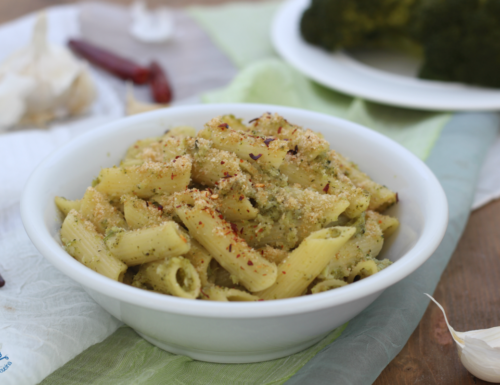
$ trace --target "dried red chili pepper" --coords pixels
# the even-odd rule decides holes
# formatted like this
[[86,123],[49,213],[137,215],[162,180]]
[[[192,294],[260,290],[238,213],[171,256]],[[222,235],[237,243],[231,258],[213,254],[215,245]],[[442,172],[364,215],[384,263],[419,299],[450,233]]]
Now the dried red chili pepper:
[[150,66],[150,70],[151,74],[150,83],[151,88],[152,96],[155,102],[164,104],[169,103],[172,99],[172,93],[170,85],[166,75],[164,71],[157,62],[152,62]]
[[68,43],[72,50],[94,64],[124,80],[130,80],[137,84],[146,84],[150,78],[151,71],[146,67],[141,66],[128,59],[122,57],[82,40],[70,39]]

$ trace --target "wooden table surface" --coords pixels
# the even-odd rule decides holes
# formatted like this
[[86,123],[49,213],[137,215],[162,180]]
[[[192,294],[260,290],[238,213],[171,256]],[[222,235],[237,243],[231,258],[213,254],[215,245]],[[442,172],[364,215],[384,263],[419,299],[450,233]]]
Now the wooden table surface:
[[[434,296],[443,306],[447,312],[449,321],[456,330],[463,331],[487,328],[500,325],[500,199],[472,213],[465,231],[452,258],[441,279]],[[442,315],[438,308],[431,304],[417,328],[401,352],[380,375],[374,385],[416,384],[433,385],[451,385],[488,384],[470,375],[462,366]],[[28,13],[53,5],[74,2],[61,0],[0,0],[0,24]],[[149,5],[164,4],[175,6],[185,6],[189,4],[215,4],[226,0],[148,0]],[[111,2],[127,4],[127,0],[110,0]]]

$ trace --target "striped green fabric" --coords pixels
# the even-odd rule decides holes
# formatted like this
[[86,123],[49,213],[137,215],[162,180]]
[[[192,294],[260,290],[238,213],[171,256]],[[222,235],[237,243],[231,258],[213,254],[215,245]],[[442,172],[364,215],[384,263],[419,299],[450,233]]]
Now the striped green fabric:
[[181,385],[206,385],[210,384],[221,385],[251,385],[256,384],[277,385],[285,382],[314,356],[325,347],[339,337],[346,324],[332,332],[321,341],[312,347],[288,357],[266,362],[246,364],[218,364],[195,361],[185,356],[181,356],[166,352],[147,342],[129,327],[122,327],[106,340],[91,347],[46,378],[40,385],[75,385],[79,384],[106,385],[139,385],[143,384],[154,385],[172,384]]

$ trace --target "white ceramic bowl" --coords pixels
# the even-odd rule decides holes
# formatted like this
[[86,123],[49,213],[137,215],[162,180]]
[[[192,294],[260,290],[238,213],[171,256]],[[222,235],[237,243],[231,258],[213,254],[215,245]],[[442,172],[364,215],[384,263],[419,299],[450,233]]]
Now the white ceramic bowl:
[[[265,105],[239,104],[216,104],[172,108],[126,118],[96,129],[74,140],[53,153],[39,165],[27,183],[21,202],[22,219],[28,235],[42,255],[62,272],[81,284],[91,297],[110,313],[133,328],[147,340],[165,350],[205,361],[232,363],[255,362],[279,358],[305,349],[321,339],[330,331],[354,317],[376,299],[384,290],[412,273],[430,256],[440,243],[447,225],[447,201],[439,182],[425,164],[401,146],[380,134],[358,125],[333,117],[297,109]],[[62,249],[59,234],[61,221],[53,201],[56,194],[71,199],[79,199],[101,168],[118,164],[128,147],[137,139],[161,135],[166,129],[179,125],[191,125],[198,128],[215,116],[231,113],[247,121],[267,111],[279,113],[292,122],[321,132],[331,144],[332,148],[351,158],[376,181],[399,193],[400,203],[391,209],[391,214],[397,216],[401,223],[400,230],[390,238],[381,255],[396,262],[378,274],[350,285],[327,292],[310,296],[283,300],[248,303],[224,303],[190,300],[144,291],[116,282],[98,274],[76,261]]]

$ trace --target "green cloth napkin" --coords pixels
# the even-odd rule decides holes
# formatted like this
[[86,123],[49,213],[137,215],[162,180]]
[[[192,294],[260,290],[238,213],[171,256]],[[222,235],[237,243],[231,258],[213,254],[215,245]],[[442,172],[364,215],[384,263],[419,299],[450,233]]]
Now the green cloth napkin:
[[101,343],[94,345],[45,379],[40,385],[75,385],[80,384],[107,385],[111,384],[116,385],[142,384],[155,385],[171,384],[184,385],[204,385],[208,384],[221,385],[249,385],[258,384],[277,385],[283,383],[320,351],[336,339],[345,327],[345,325],[336,329],[321,341],[312,347],[296,354],[276,360],[259,363],[245,364],[218,364],[196,361],[188,357],[176,355],[162,350],[152,345],[128,327],[122,327],[107,339]]

